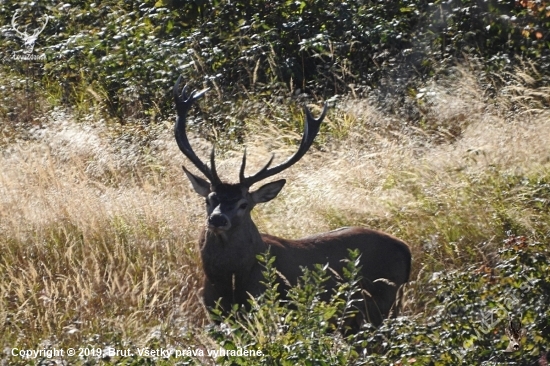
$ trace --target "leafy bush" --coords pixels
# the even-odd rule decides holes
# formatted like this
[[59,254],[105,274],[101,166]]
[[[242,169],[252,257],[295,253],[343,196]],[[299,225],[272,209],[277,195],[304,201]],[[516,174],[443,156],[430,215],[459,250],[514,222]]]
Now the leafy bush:
[[[550,333],[550,256],[545,244],[531,242],[525,237],[510,236],[505,240],[495,263],[481,263],[459,271],[436,273],[423,289],[424,300],[431,298],[428,312],[422,315],[401,317],[387,320],[378,330],[367,324],[359,334],[343,337],[337,330],[342,330],[347,318],[353,316],[353,305],[350,300],[358,284],[357,252],[352,254],[345,271],[346,279],[327,303],[320,300],[324,283],[329,275],[326,268],[317,267],[314,271],[306,270],[298,285],[289,291],[287,303],[278,298],[277,288],[278,276],[273,266],[274,257],[263,258],[267,291],[259,299],[251,300],[252,310],[244,313],[235,308],[226,320],[217,312],[218,320],[223,321],[222,326],[211,328],[211,336],[224,348],[229,350],[246,349],[262,350],[262,355],[254,359],[254,364],[263,365],[311,364],[320,365],[464,365],[481,364],[533,365],[538,359],[545,359],[549,347]],[[523,324],[518,351],[508,348],[511,339],[505,337],[510,321]],[[220,364],[235,365],[250,364],[251,358],[242,356],[227,356],[216,359]]]
[[[323,285],[330,277],[326,267],[318,266],[314,270],[303,269],[303,275],[296,286],[291,288],[288,293],[288,301],[280,299],[278,289],[279,276],[274,265],[275,258],[267,255],[258,258],[266,265],[264,270],[266,292],[257,299],[250,300],[251,311],[245,312],[235,307],[228,318],[223,318],[220,310],[216,311],[217,320],[223,321],[222,326],[212,328],[211,335],[226,350],[248,349],[261,351],[263,355],[253,358],[253,363],[260,365],[293,365],[297,364],[316,365],[344,365],[357,354],[335,330],[345,331],[346,320],[354,315],[353,304],[358,301],[351,298],[359,290],[358,286],[359,280],[358,253],[352,252],[344,273],[346,281],[342,282],[329,302],[321,301],[321,295],[326,292]],[[218,358],[217,362],[224,364],[250,364],[250,357],[226,355]]]
[[[50,92],[64,103],[75,105],[86,113],[100,106],[119,118],[134,117],[156,120],[171,113],[170,89],[178,74],[183,74],[186,80],[197,80],[216,89],[219,98],[236,100],[253,97],[269,99],[304,92],[325,98],[338,94],[372,94],[389,109],[396,109],[405,102],[410,89],[415,89],[419,82],[469,54],[483,58],[489,68],[509,67],[518,56],[536,60],[541,70],[548,70],[550,14],[548,1],[456,0],[431,2],[424,0],[326,2],[321,0],[287,1],[236,1],[218,0],[187,2],[177,1],[145,1],[132,3],[115,0],[59,3],[47,0],[0,4],[0,28],[7,40],[0,48],[0,56],[7,60],[21,45],[9,23],[16,9],[27,16],[18,20],[31,27],[46,13],[51,20],[37,41],[37,49],[48,55],[46,64],[13,62],[20,73],[38,73]],[[386,100],[388,95],[397,96],[399,103],[391,103]],[[222,111],[228,108],[219,103]]]
[[[505,362],[509,365],[532,365],[547,351],[550,327],[550,312],[547,305],[550,300],[548,276],[550,259],[545,245],[538,243],[529,243],[525,237],[510,236],[499,253],[500,262],[493,268],[486,264],[481,264],[459,271],[437,274],[432,281],[428,292],[433,298],[434,312],[421,321],[404,318],[387,322],[369,338],[369,344],[376,345],[386,361],[400,359],[402,364],[423,365],[427,364],[438,365],[475,364],[486,365]],[[518,352],[506,352],[509,340],[503,338],[510,321],[523,323],[524,332]],[[372,361],[381,359],[377,353],[366,358]]]

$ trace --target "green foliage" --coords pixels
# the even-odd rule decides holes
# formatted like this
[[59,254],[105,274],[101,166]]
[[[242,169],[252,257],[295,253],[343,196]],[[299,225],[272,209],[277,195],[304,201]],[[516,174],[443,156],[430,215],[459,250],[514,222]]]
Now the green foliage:
[[220,364],[235,365],[255,364],[260,365],[347,365],[350,359],[357,359],[357,353],[338,332],[346,330],[346,322],[354,316],[354,306],[357,301],[353,295],[359,290],[360,270],[358,252],[351,252],[344,273],[344,279],[328,302],[323,300],[326,292],[324,285],[329,279],[331,274],[326,267],[318,266],[313,269],[304,268],[297,285],[288,291],[287,300],[280,299],[277,289],[281,282],[274,264],[275,258],[268,254],[258,257],[265,267],[264,271],[266,291],[259,298],[250,300],[251,309],[247,311],[235,308],[227,318],[221,318],[218,311],[218,320],[223,321],[222,325],[211,329],[211,335],[225,350],[249,349],[262,351],[262,355],[254,357],[234,356],[219,357],[216,361]]
[[[46,0],[0,4],[0,29],[7,41],[0,46],[0,55],[21,73],[31,70],[64,104],[75,105],[85,113],[100,107],[120,118],[134,117],[156,120],[172,112],[170,89],[179,74],[183,74],[185,80],[196,80],[201,86],[214,86],[218,98],[235,100],[254,97],[268,100],[302,91],[327,98],[336,94],[372,94],[389,109],[401,108],[388,95],[396,96],[402,105],[417,83],[467,55],[484,59],[489,68],[509,67],[518,56],[537,60],[542,71],[550,64],[549,14],[547,1],[522,0],[514,4],[503,0],[458,0],[429,2],[424,0],[326,2],[318,0],[290,1],[229,1],[223,0],[122,2],[115,0],[59,3]],[[37,39],[36,52],[47,54],[47,62],[26,62],[10,60],[13,53],[20,52],[22,42],[11,27],[11,19],[16,10],[20,10],[19,24],[33,30],[45,14],[51,17],[48,25]],[[231,107],[217,102],[216,112],[227,113]]]
[[[494,268],[481,264],[464,270],[438,274],[433,277],[429,291],[435,305],[433,313],[424,320],[399,319],[385,323],[369,340],[386,359],[400,359],[404,364],[425,365],[430,359],[433,365],[479,364],[484,365],[494,364],[521,365],[533,364],[548,348],[550,312],[547,305],[550,300],[548,276],[550,257],[545,244],[529,243],[525,237],[508,237],[499,253],[499,262]],[[505,352],[510,341],[505,335],[510,320],[521,320],[524,329],[518,352]],[[378,360],[379,355],[370,355],[368,360]]]
[[[550,258],[546,244],[532,243],[525,237],[509,236],[503,243],[495,263],[479,263],[463,270],[435,273],[420,294],[430,304],[426,313],[414,317],[406,316],[387,320],[378,330],[366,325],[359,334],[342,337],[343,324],[353,315],[353,293],[358,290],[359,270],[356,253],[352,253],[345,272],[345,280],[327,302],[322,302],[323,286],[330,273],[326,268],[319,267],[305,271],[297,286],[289,290],[287,303],[278,297],[278,274],[273,266],[274,258],[267,256],[261,258],[265,266],[266,292],[260,297],[251,301],[251,310],[247,312],[235,308],[227,319],[219,318],[223,325],[211,329],[211,336],[226,350],[250,349],[261,350],[262,355],[254,358],[239,356],[227,356],[216,359],[219,364],[236,365],[254,364],[263,365],[292,365],[296,364],[327,365],[464,365],[481,364],[532,365],[548,350],[547,342],[550,336]],[[505,334],[511,320],[522,324],[519,351],[507,350],[510,340]]]
[[548,9],[549,1],[540,1],[536,2],[528,0],[514,2],[499,0],[486,1],[470,0],[439,2],[437,9],[432,14],[432,23],[435,27],[436,32],[441,32],[441,36],[434,39],[434,44],[439,44],[443,55],[459,56],[464,52],[480,55],[487,59],[493,67],[498,65],[503,66],[513,61],[514,56],[521,55],[527,58],[540,59],[542,64],[547,65],[550,60],[548,51],[550,47],[548,30],[550,26],[550,13]]

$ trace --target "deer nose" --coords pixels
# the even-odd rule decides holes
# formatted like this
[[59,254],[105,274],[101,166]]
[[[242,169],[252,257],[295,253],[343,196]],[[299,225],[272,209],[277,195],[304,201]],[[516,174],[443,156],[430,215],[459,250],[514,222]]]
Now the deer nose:
[[229,221],[226,215],[220,214],[213,214],[208,218],[208,222],[209,226],[220,229],[227,229],[229,226]]

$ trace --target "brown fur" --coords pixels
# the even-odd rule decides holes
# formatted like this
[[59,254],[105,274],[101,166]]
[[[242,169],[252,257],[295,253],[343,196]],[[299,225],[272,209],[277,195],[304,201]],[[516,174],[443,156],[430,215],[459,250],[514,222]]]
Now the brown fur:
[[[396,316],[398,311],[392,311],[399,287],[409,280],[411,261],[411,254],[407,245],[395,237],[373,230],[357,227],[343,228],[329,232],[296,240],[288,240],[265,234],[260,234],[250,215],[253,204],[241,213],[233,207],[241,202],[252,202],[252,194],[241,188],[230,190],[233,194],[218,194],[216,198],[217,208],[210,208],[208,214],[212,215],[217,210],[226,213],[232,225],[228,230],[220,230],[207,225],[201,235],[199,242],[200,250],[205,276],[203,297],[206,307],[213,308],[219,300],[222,308],[226,311],[234,304],[247,306],[250,296],[256,297],[264,291],[261,281],[263,281],[262,266],[258,261],[256,256],[269,250],[275,258],[275,267],[283,278],[279,286],[280,295],[284,298],[288,287],[285,283],[296,284],[298,278],[302,273],[300,266],[311,267],[315,264],[328,264],[333,271],[340,274],[345,263],[341,260],[349,258],[348,249],[359,249],[362,281],[361,285],[364,290],[365,306],[359,309],[360,313],[352,327],[355,332],[364,319],[378,326],[388,315]],[[333,293],[332,289],[337,283],[334,279],[327,284],[327,297]],[[225,193],[229,190],[224,186],[219,193]]]

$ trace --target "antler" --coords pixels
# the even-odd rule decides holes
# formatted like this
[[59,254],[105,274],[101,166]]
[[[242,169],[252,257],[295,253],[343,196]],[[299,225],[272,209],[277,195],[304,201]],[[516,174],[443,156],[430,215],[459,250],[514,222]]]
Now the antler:
[[175,103],[176,104],[177,116],[174,130],[177,143],[182,152],[203,174],[210,182],[214,186],[221,184],[221,181],[217,174],[215,164],[215,150],[213,146],[210,156],[210,160],[211,168],[210,168],[198,158],[191,147],[186,134],[186,120],[187,114],[193,103],[204,95],[209,90],[208,88],[198,92],[194,90],[189,94],[187,94],[187,85],[182,89],[181,96],[178,92],[180,83],[182,78],[180,74],[174,87],[173,91]]
[[30,39],[31,40],[35,40],[38,36],[45,28],[48,23],[49,19],[49,18],[46,14],[45,19],[45,21],[41,28],[37,29],[34,30],[32,34],[28,34],[27,31],[27,27],[29,26],[25,26],[25,31],[21,31],[17,28],[18,26],[16,22],[17,19],[20,18],[20,9],[17,9],[13,14],[11,22],[13,30],[22,38],[26,41]]
[[43,28],[38,29],[37,28],[33,34],[34,37],[36,37],[40,34],[41,34],[43,30],[44,30],[47,25],[49,20],[49,16],[47,15],[45,15],[45,21],[42,27]]
[[20,37],[24,37],[25,38],[29,36],[28,34],[22,32],[17,29],[17,25],[16,21],[20,16],[20,9],[17,9],[14,13],[11,20],[12,28]]
[[306,118],[303,136],[297,152],[284,162],[274,167],[269,168],[274,158],[274,154],[262,169],[252,176],[246,177],[244,175],[246,163],[246,149],[244,152],[239,176],[241,185],[242,184],[249,187],[258,182],[269,177],[277,174],[291,166],[301,159],[302,156],[307,152],[314,140],[320,128],[320,126],[328,110],[328,104],[325,102],[323,110],[320,117],[317,119],[313,118],[308,108],[304,107]]

